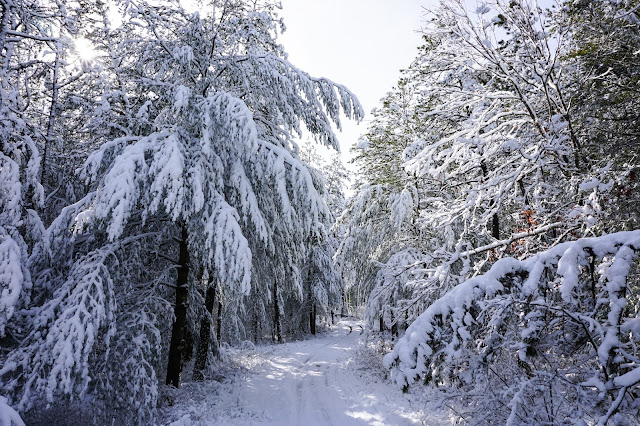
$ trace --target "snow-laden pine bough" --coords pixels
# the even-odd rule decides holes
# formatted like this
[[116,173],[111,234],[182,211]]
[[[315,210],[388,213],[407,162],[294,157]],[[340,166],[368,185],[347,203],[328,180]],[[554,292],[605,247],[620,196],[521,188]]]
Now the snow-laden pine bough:
[[585,422],[603,424],[612,421],[618,424],[632,424],[640,417],[640,272],[635,258],[640,248],[640,229],[563,243],[522,261],[511,258],[500,259],[485,275],[477,276],[457,286],[433,303],[408,329],[384,360],[396,383],[403,388],[418,380],[441,387],[447,398],[455,398],[465,407],[457,412],[462,416],[472,416],[475,422],[500,424]]

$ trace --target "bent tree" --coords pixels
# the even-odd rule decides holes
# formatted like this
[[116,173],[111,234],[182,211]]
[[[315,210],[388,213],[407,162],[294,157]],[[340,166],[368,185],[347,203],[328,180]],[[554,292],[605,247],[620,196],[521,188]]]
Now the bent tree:
[[[119,3],[123,21],[119,28],[104,27],[97,44],[105,59],[101,83],[112,90],[95,111],[94,121],[117,123],[88,136],[98,148],[88,157],[81,173],[90,191],[76,204],[64,209],[52,225],[32,267],[49,266],[61,255],[66,266],[52,272],[65,276],[34,309],[36,320],[23,344],[9,354],[0,372],[3,389],[23,411],[39,400],[53,401],[60,396],[81,397],[91,392],[96,401],[136,410],[139,422],[152,416],[157,399],[156,371],[167,359],[166,383],[178,387],[184,363],[192,350],[190,337],[212,335],[198,326],[212,327],[211,312],[204,297],[210,285],[218,285],[227,305],[237,308],[235,323],[239,324],[245,296],[252,291],[269,300],[271,284],[251,276],[264,265],[278,272],[278,286],[284,291],[301,293],[303,285],[300,269],[312,248],[304,242],[324,242],[329,211],[305,164],[299,160],[294,137],[306,129],[322,144],[339,147],[330,123],[340,126],[339,113],[358,120],[364,115],[356,98],[345,87],[323,78],[313,78],[290,63],[276,39],[282,25],[272,2],[213,0],[202,14],[189,12],[178,1],[155,2],[131,1]],[[115,386],[122,379],[121,360],[135,358],[142,367],[124,371],[137,386]],[[160,346],[162,328],[172,328],[169,346]],[[94,324],[79,335],[75,322]],[[89,254],[78,257],[79,248]]]

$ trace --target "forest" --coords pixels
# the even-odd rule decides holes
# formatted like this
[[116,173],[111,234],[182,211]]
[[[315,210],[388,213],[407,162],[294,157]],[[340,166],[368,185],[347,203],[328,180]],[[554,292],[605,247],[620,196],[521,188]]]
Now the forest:
[[[279,37],[286,29],[278,0],[0,0],[0,425],[45,424],[61,412],[81,413],[92,424],[165,424],[160,413],[167,394],[187,383],[208,382],[225,373],[232,348],[263,347],[318,337],[346,315],[357,316],[393,394],[428,391],[439,397],[451,424],[527,424],[638,425],[640,417],[640,143],[640,2],[636,0],[527,0],[447,1],[426,3],[421,45],[414,60],[398,73],[398,81],[370,114],[348,88],[327,78],[312,76],[291,62]],[[356,142],[336,137],[343,120],[362,121],[368,113],[367,130]],[[336,152],[352,150],[354,176]],[[337,151],[324,159],[316,153],[316,145]],[[82,56],[79,45],[91,46],[92,57]]]

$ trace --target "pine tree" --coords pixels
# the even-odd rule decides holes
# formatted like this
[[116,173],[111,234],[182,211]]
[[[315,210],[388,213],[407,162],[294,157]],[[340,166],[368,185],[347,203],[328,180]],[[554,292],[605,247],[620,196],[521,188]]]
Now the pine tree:
[[[211,309],[207,294],[214,285],[218,296],[217,330],[239,333],[244,299],[252,290],[264,299],[277,284],[277,296],[303,290],[300,269],[309,252],[308,241],[325,239],[329,211],[305,165],[298,159],[294,136],[304,125],[321,144],[338,147],[330,122],[339,125],[339,113],[360,120],[363,111],[354,96],[344,87],[322,78],[313,78],[291,64],[276,39],[282,25],[271,2],[212,1],[204,14],[187,12],[178,2],[120,2],[123,23],[112,29],[106,20],[94,43],[103,56],[102,68],[90,76],[99,76],[89,88],[91,101],[83,103],[91,131],[82,142],[83,147],[96,147],[83,165],[81,176],[89,190],[76,203],[62,208],[37,247],[32,268],[48,287],[33,305],[35,318],[22,345],[8,355],[0,372],[3,388],[22,411],[43,400],[49,403],[64,395],[81,398],[89,393],[106,409],[134,410],[140,423],[152,418],[157,398],[157,377],[162,357],[168,356],[167,383],[179,387],[184,360],[192,350],[188,337],[211,336]],[[172,338],[164,346],[158,330],[172,325]],[[252,273],[263,272],[263,266],[276,274],[272,283]],[[133,387],[121,386],[124,379],[137,384]],[[78,321],[87,325],[79,335]]]

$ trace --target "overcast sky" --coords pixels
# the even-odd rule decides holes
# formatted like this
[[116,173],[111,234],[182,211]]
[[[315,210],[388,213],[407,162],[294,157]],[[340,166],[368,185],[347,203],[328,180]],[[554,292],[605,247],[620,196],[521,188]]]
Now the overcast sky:
[[359,126],[343,119],[344,131],[339,136],[344,159],[350,148],[357,140],[358,136],[366,131],[366,121],[372,108],[379,106],[379,100],[397,83],[400,68],[406,68],[415,57],[421,39],[417,31],[420,27],[423,9],[429,0],[324,0],[320,1],[298,0],[282,0],[282,13],[287,29],[281,40],[293,64],[315,77],[324,77],[345,85],[358,97],[366,112],[365,122]]

